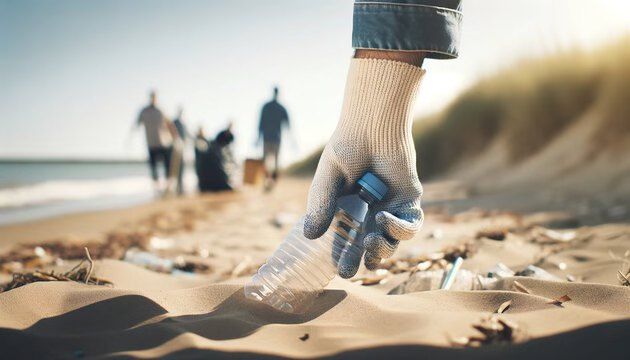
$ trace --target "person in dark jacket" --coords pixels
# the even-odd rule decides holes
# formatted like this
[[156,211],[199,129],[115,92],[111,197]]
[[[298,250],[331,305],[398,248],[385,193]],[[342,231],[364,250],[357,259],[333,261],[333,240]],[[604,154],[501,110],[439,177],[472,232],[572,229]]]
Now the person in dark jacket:
[[263,107],[261,113],[259,127],[259,135],[258,140],[262,139],[263,143],[263,158],[268,188],[277,180],[279,167],[279,154],[282,137],[282,130],[289,127],[289,119],[287,110],[277,101],[279,89],[274,87],[272,100],[266,103]]

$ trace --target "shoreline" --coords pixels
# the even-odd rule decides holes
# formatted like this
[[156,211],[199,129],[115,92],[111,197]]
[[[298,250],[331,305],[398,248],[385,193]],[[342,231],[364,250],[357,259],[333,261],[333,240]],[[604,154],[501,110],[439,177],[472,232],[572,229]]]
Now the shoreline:
[[161,200],[149,194],[138,194],[125,197],[121,196],[110,198],[100,198],[52,202],[35,205],[27,205],[16,207],[11,207],[0,209],[0,227],[24,224],[64,217],[102,211],[120,210]]

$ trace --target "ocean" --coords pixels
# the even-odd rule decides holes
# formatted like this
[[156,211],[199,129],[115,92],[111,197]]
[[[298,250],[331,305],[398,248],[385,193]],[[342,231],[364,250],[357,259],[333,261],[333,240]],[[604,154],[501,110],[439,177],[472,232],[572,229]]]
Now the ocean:
[[145,163],[99,162],[0,162],[0,225],[15,223],[71,213],[125,207],[150,201],[154,196],[148,167]]

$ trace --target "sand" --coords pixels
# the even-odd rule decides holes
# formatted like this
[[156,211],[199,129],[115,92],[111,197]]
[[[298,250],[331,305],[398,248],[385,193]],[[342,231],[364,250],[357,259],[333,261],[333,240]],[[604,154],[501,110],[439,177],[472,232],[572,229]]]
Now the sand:
[[[478,250],[464,262],[464,269],[484,272],[500,261],[517,270],[548,254],[539,265],[560,278],[560,282],[524,277],[508,277],[500,281],[497,290],[463,291],[414,291],[398,295],[387,294],[410,278],[409,272],[389,276],[385,282],[371,287],[336,278],[308,312],[301,315],[284,314],[245,299],[241,290],[250,273],[232,274],[228,273],[244,261],[255,265],[269,255],[290,227],[289,220],[303,211],[308,181],[287,179],[273,194],[262,194],[257,189],[158,202],[130,209],[74,215],[0,228],[0,239],[4,250],[19,243],[32,243],[67,237],[100,240],[107,231],[133,228],[154,214],[199,210],[193,228],[162,235],[177,240],[177,248],[188,253],[204,249],[211,254],[203,259],[213,267],[210,274],[174,275],[158,273],[115,259],[97,259],[95,274],[114,282],[113,288],[68,282],[38,282],[0,294],[0,358],[97,358],[106,357],[165,358],[282,357],[307,358],[328,356],[382,358],[386,356],[424,358],[627,358],[630,353],[630,287],[621,286],[615,272],[622,267],[624,252],[630,248],[630,224],[606,224],[573,229],[576,240],[557,248],[549,255],[550,246],[532,242],[527,232],[512,231],[504,241],[474,238],[478,231],[486,228],[543,225],[559,217],[558,213],[528,213],[523,216],[508,213],[471,210],[452,216],[443,214],[440,197],[453,196],[451,185],[438,184],[426,186],[427,219],[422,233],[399,248],[398,257],[403,258],[432,253],[447,245],[473,240]],[[491,315],[508,299],[513,303],[500,317],[516,324],[522,336],[519,343],[467,348],[455,347],[451,340],[476,334],[471,325]],[[567,294],[572,300],[556,306],[548,301]],[[515,291],[512,284],[515,280],[530,290],[530,294]],[[358,276],[373,276],[363,268]],[[580,282],[565,281],[568,274]]]

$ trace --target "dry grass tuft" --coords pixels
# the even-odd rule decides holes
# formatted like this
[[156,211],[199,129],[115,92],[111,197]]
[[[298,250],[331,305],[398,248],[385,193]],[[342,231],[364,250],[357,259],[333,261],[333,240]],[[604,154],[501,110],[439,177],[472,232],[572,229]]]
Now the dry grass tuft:
[[422,177],[427,178],[439,175],[458,163],[481,153],[487,146],[500,137],[506,141],[509,160],[515,163],[535,154],[573,123],[589,113],[602,119],[597,135],[590,145],[595,153],[602,150],[602,145],[607,145],[630,133],[630,122],[626,120],[630,114],[630,103],[625,99],[630,90],[630,41],[628,36],[592,52],[574,50],[539,59],[524,60],[512,68],[500,72],[479,82],[460,96],[443,112],[427,119],[419,119],[414,129],[414,137],[418,154],[418,165]]

